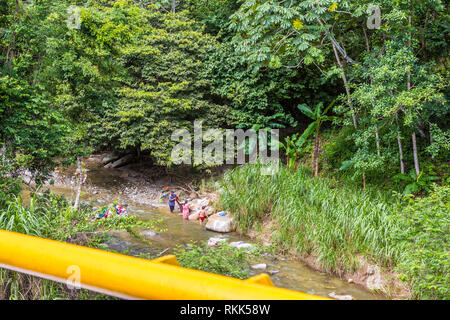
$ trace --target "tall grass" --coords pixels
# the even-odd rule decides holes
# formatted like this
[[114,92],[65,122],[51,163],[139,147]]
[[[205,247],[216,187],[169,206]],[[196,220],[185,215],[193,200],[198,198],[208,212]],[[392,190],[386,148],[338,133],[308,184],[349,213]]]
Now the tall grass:
[[233,212],[240,230],[246,230],[252,227],[255,222],[263,220],[270,215],[278,221],[279,227],[273,235],[274,240],[288,249],[295,248],[299,253],[315,255],[322,267],[328,271],[340,273],[355,270],[358,266],[358,254],[368,257],[385,266],[391,266],[401,254],[401,247],[392,244],[389,236],[396,228],[394,218],[398,212],[398,205],[397,201],[387,202],[385,193],[364,191],[350,185],[343,185],[331,179],[311,179],[309,169],[301,168],[295,172],[282,167],[276,175],[262,175],[260,165],[247,165],[228,172],[220,182],[220,206]]
[[368,262],[383,266],[398,272],[400,279],[408,282],[412,287],[413,298],[450,299],[450,187],[434,185],[432,194],[425,198],[404,198],[388,192],[371,189],[365,191],[349,182],[340,182],[331,178],[312,178],[310,170],[306,168],[301,168],[295,172],[284,167],[273,175],[261,175],[261,165],[246,165],[230,171],[219,181],[220,206],[224,209],[232,212],[240,229],[245,231],[268,218],[277,220],[279,226],[272,234],[273,239],[280,247],[316,257],[322,268],[330,272],[340,273],[356,271],[359,266],[360,257],[364,257]]
[[24,206],[20,197],[16,197],[13,201],[8,202],[6,208],[0,211],[0,228],[6,230],[32,235],[41,236],[45,236],[51,228],[51,218],[49,212],[43,208],[37,208],[36,203],[36,194],[30,199],[30,203],[29,207]]

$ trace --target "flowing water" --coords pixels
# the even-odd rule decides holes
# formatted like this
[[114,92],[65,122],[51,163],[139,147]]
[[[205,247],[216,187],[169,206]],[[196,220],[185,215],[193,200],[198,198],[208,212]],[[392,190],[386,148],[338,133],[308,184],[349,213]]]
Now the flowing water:
[[[167,232],[158,232],[150,236],[151,245],[144,241],[130,235],[126,232],[120,232],[114,233],[112,238],[106,245],[112,249],[119,250],[129,250],[129,254],[146,253],[170,253],[172,249],[180,245],[187,245],[192,241],[205,241],[212,237],[220,236],[221,234],[207,230],[197,222],[184,221],[178,214],[172,214],[166,209],[134,202],[120,191],[123,175],[119,170],[105,169],[98,166],[90,165],[88,173],[88,184],[97,188],[95,192],[82,193],[81,199],[85,202],[90,202],[95,206],[100,206],[113,201],[117,199],[121,204],[126,203],[128,213],[138,216],[141,220],[156,219],[162,219],[161,227],[166,228]],[[340,279],[312,269],[299,261],[268,255],[263,257],[262,263],[266,263],[268,269],[260,272],[268,272],[272,280],[276,286],[327,297],[332,292],[338,295],[350,295],[357,299],[387,299],[383,296],[373,294],[359,286]],[[52,192],[63,194],[69,199],[75,199],[75,188],[48,186],[43,189],[50,188]],[[252,240],[237,233],[230,233],[222,236],[228,238],[228,242],[241,241],[252,243]],[[250,270],[252,275],[259,273],[254,270]]]

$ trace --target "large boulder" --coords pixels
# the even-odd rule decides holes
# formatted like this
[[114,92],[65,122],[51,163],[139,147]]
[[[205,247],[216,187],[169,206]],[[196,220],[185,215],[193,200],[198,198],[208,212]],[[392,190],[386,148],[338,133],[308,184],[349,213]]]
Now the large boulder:
[[210,216],[206,225],[206,229],[218,232],[224,233],[231,232],[235,230],[235,226],[233,218],[230,216],[225,216],[223,217],[216,214],[211,216]]
[[190,214],[188,220],[194,221],[199,219],[200,212],[198,212]]
[[198,198],[198,193],[194,191],[190,193],[189,196],[190,199],[194,199]]
[[202,206],[208,206],[210,201],[206,198],[196,198],[198,199],[194,199],[189,203],[191,204],[191,208],[200,210]]
[[140,232],[143,237],[148,239],[149,238],[153,238],[159,235],[158,234],[158,233],[153,230],[148,229],[146,230],[141,230]]
[[214,208],[210,207],[207,207],[206,210],[206,216],[209,217],[213,215],[215,211]]

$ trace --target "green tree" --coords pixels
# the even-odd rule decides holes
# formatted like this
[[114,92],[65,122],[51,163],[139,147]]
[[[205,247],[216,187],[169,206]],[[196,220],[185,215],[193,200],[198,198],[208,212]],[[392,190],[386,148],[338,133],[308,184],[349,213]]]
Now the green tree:
[[144,20],[140,26],[141,32],[136,35],[136,42],[123,51],[122,59],[128,70],[121,87],[116,89],[117,104],[105,102],[103,106],[105,112],[92,126],[99,145],[108,143],[118,149],[127,149],[149,152],[157,164],[170,164],[171,149],[176,142],[170,141],[171,133],[178,128],[192,129],[194,120],[202,120],[204,127],[232,127],[237,124],[227,107],[217,103],[211,93],[210,82],[205,75],[205,63],[217,45],[214,38],[197,27],[195,22],[188,17],[186,12],[163,13],[150,5],[147,9],[137,9]]

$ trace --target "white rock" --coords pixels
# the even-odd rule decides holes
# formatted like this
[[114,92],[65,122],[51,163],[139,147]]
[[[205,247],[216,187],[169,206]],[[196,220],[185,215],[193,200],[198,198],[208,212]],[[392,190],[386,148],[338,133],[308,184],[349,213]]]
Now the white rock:
[[194,221],[199,219],[199,214],[201,213],[197,212],[196,213],[190,214],[188,220],[193,221]]
[[232,217],[227,216],[223,217],[217,215],[213,215],[208,218],[208,221],[206,225],[206,229],[218,232],[225,233],[234,231],[235,229],[234,221]]
[[267,266],[267,265],[263,263],[261,264],[253,265],[252,268],[258,270],[265,270]]
[[219,237],[210,237],[212,238],[208,239],[207,245],[210,246],[214,246],[221,242],[227,241],[226,239]]
[[367,288],[370,290],[381,290],[383,287],[383,281],[381,277],[381,272],[379,267],[374,265],[369,265],[367,269],[366,275],[368,276],[366,282]]
[[273,270],[268,272],[271,274],[272,275],[279,273],[279,270]]
[[334,292],[332,292],[328,295],[332,298],[340,300],[353,300],[353,297],[350,295],[336,295],[336,293]]
[[158,235],[158,233],[152,230],[142,230],[140,233],[143,235],[141,236],[148,237],[153,237],[157,235]]
[[244,249],[246,251],[251,251],[255,249],[256,249],[254,245],[247,243],[246,243],[242,241],[237,241],[239,242],[232,242],[231,241],[230,246],[240,249]]
[[104,165],[105,165],[109,163],[118,159],[119,158],[119,154],[110,154],[108,155],[102,159],[103,166]]
[[247,243],[244,243],[240,245],[239,244],[238,248],[243,249],[249,248],[253,248],[255,247],[251,244]]
[[238,241],[236,242],[232,242],[231,241],[230,246],[235,247],[237,247],[245,242],[241,241]]
[[113,162],[111,162],[104,166],[106,168],[116,168],[124,165],[127,164],[132,161],[134,157],[132,154],[129,154]]

